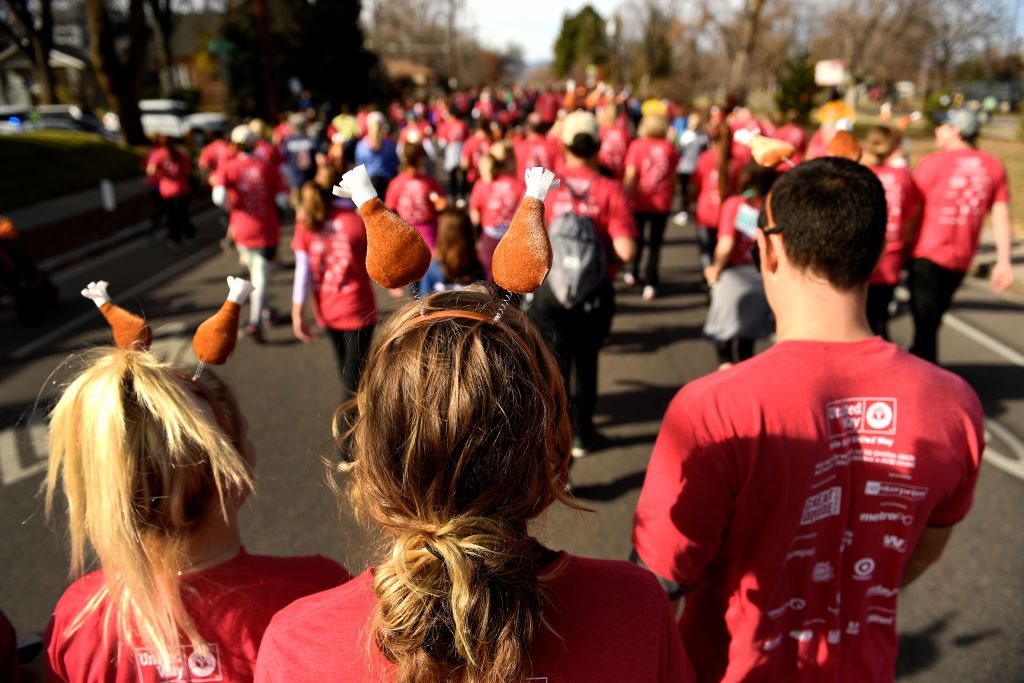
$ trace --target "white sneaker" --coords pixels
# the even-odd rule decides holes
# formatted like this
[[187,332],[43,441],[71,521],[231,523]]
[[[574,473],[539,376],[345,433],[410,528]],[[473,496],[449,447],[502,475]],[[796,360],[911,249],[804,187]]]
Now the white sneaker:
[[652,301],[656,298],[657,294],[656,290],[652,285],[648,285],[643,288],[642,296],[643,300],[648,301]]
[[635,276],[630,272],[626,271],[623,275],[623,281],[627,286],[632,287],[637,284],[637,280]]

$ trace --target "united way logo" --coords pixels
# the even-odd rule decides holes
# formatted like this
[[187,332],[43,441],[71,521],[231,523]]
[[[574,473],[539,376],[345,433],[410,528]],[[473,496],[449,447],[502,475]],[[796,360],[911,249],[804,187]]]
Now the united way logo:
[[854,433],[877,434],[894,434],[896,430],[897,408],[897,400],[892,398],[852,398],[830,402],[825,406],[830,437],[834,438]]

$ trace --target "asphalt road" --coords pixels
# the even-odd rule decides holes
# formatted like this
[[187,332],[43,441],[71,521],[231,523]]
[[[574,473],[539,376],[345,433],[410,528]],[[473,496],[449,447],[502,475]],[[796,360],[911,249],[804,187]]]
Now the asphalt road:
[[[897,679],[910,682],[1024,682],[1024,446],[1024,345],[1021,301],[993,296],[984,283],[968,282],[959,293],[953,320],[943,328],[940,355],[946,366],[967,378],[981,395],[990,424],[990,450],[979,481],[974,510],[957,531],[942,561],[902,595],[899,620],[902,643]],[[211,215],[200,221],[201,245],[173,254],[160,243],[137,241],[61,277],[66,302],[53,323],[27,330],[0,312],[0,567],[0,605],[22,634],[42,630],[68,578],[61,520],[47,525],[38,493],[45,465],[45,431],[36,400],[44,402],[63,377],[65,356],[88,345],[108,342],[109,334],[92,304],[76,297],[81,286],[92,279],[109,279],[115,300],[144,312],[154,325],[157,352],[188,367],[194,362],[189,341],[196,326],[219,307],[226,291],[224,276],[240,271],[235,258],[215,247],[221,230]],[[632,514],[664,408],[681,385],[715,369],[713,347],[700,337],[706,302],[693,286],[698,276],[691,231],[671,225],[663,259],[665,296],[647,304],[636,290],[621,290],[613,332],[602,358],[598,426],[615,442],[613,447],[579,461],[573,471],[576,494],[593,512],[552,509],[537,527],[547,544],[588,556],[627,558]],[[220,372],[238,392],[257,450],[257,492],[242,512],[243,538],[250,552],[282,554],[322,553],[343,562],[354,572],[365,568],[374,543],[327,487],[322,456],[329,453],[330,421],[341,391],[327,340],[303,346],[286,326],[270,330],[265,347],[242,338],[235,356]],[[289,302],[291,271],[281,270],[273,278],[274,299],[283,310]],[[907,344],[911,327],[904,312],[893,325],[896,342]],[[380,292],[381,307],[393,308],[395,303]]]

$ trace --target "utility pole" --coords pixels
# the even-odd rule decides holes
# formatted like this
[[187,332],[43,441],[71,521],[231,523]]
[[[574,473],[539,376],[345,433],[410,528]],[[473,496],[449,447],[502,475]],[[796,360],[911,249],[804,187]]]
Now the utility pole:
[[256,21],[260,46],[261,59],[263,64],[264,74],[264,83],[266,90],[266,101],[268,113],[268,118],[272,125],[276,124],[280,110],[278,101],[272,49],[268,24],[266,4],[265,0],[253,0],[253,9]]

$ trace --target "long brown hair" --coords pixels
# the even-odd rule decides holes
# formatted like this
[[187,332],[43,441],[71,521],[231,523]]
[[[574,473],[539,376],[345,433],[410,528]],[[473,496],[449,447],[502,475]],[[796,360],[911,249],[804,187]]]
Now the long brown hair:
[[528,532],[528,524],[556,500],[578,507],[564,494],[572,436],[563,384],[557,366],[532,323],[514,306],[505,310],[500,322],[493,321],[500,305],[482,285],[431,295],[421,305],[413,301],[389,320],[373,347],[356,397],[339,410],[336,427],[353,459],[339,470],[349,473],[349,495],[358,516],[382,527],[385,537],[372,587],[379,601],[372,622],[372,638],[382,654],[397,666],[401,683],[454,680],[491,683],[522,680],[528,665],[530,644],[544,624],[545,596],[537,574],[541,549]]
[[463,210],[455,208],[447,208],[439,215],[435,258],[440,265],[445,278],[450,282],[458,282],[467,280],[483,270],[477,255],[473,227],[468,214]]
[[324,199],[324,195],[337,181],[339,175],[336,169],[327,163],[318,167],[314,179],[306,182],[300,189],[300,200],[299,213],[300,223],[303,228],[314,233],[318,232],[326,219],[327,211],[327,203]]
[[718,187],[720,203],[724,203],[725,199],[729,196],[732,137],[732,133],[728,124],[724,121],[719,123],[712,131],[711,136],[714,142],[717,155]]

